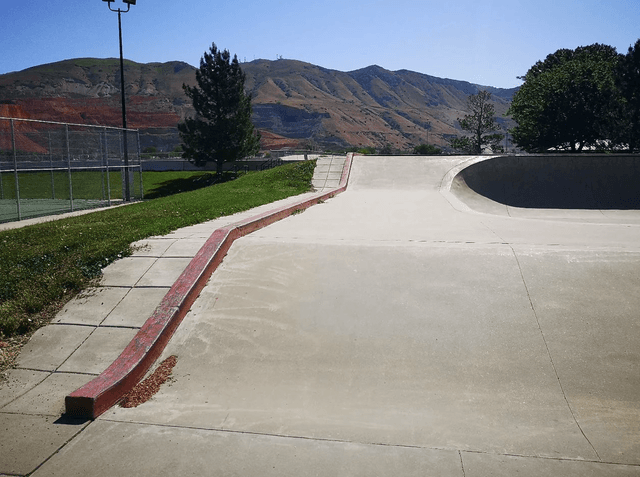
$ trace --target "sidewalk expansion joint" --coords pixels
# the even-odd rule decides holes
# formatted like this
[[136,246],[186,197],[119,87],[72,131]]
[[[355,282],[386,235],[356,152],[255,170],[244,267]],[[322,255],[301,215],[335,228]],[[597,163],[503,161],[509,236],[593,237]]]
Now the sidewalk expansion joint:
[[268,433],[218,428],[214,428],[152,423],[105,418],[97,418],[101,421],[110,422],[121,424],[127,424],[174,429],[180,429],[202,431],[217,433],[225,433],[242,435],[283,439],[326,442],[341,444],[356,444],[379,447],[432,450],[452,450],[445,448],[426,447],[424,446],[405,444],[395,444],[379,442],[364,442],[352,440],[290,435],[284,434]]
[[463,461],[462,454],[460,450],[458,450],[458,454],[460,459],[461,468],[462,472],[462,476],[465,477],[464,463]]
[[506,457],[527,458],[554,461],[621,466],[640,468],[640,464],[615,462],[592,459],[587,459],[579,457],[562,457],[526,454],[491,452],[482,450],[466,449],[459,449],[447,447],[413,445],[409,444],[398,444],[379,442],[367,442],[355,440],[339,439],[281,434],[229,429],[200,427],[196,426],[152,423],[137,421],[130,421],[112,418],[100,417],[96,420],[114,423],[172,429],[179,429],[210,432],[215,433],[226,433],[259,437],[324,442],[340,444],[354,444],[366,446],[424,450],[457,452],[462,459],[464,453],[471,454]]
[[[56,414],[36,413],[21,411],[14,411],[0,410],[0,414],[16,416],[29,416],[34,417],[55,418],[57,421],[61,416],[57,412]],[[5,474],[0,474],[1,476]]]
[[165,289],[169,290],[172,286],[164,285],[137,285],[129,288],[134,289]]
[[94,377],[99,375],[99,373],[95,373],[76,371],[55,371],[51,374],[68,374],[75,375],[88,376],[92,376]]
[[124,329],[139,330],[142,326],[124,325],[106,325],[100,324],[97,328],[104,329]]
[[554,461],[593,464],[598,464],[616,466],[620,466],[640,468],[640,464],[634,463],[625,463],[590,459],[566,457],[556,457],[540,455],[535,455],[511,453],[498,453],[476,450],[460,450],[460,453],[495,456],[520,458],[537,459],[549,461]]
[[[50,374],[27,391],[25,393],[35,388],[52,375],[55,374],[71,374],[75,375],[98,376],[98,373],[94,373],[74,371],[58,371],[59,367],[52,371],[51,369],[42,369],[26,367],[17,367],[12,369],[27,371],[41,372]],[[21,397],[22,395],[18,396]]]
[[49,371],[34,370],[26,368],[21,368],[17,367],[12,369],[22,370],[33,371],[49,373],[39,381],[33,386],[26,389],[21,393],[17,395],[12,399],[1,406],[0,407],[0,413],[4,411],[1,410],[21,398],[41,384],[53,374],[53,372]]
[[[82,325],[85,326],[89,326],[93,328],[93,329],[86,337],[81,343],[79,343],[77,347],[57,366],[54,371],[57,372],[75,353],[86,343],[99,327],[100,326],[92,325]],[[84,374],[86,373],[81,373]]]
[[96,328],[99,326],[97,325],[88,323],[68,322],[52,322],[47,325],[49,326],[62,326],[60,325],[69,326],[74,326],[83,327]]
[[32,371],[50,373],[48,374],[52,374],[56,371],[52,371],[51,369],[40,369],[38,368],[26,367],[17,366],[13,369],[19,370]]
[[[81,423],[79,420],[75,420],[78,421],[76,425],[79,425],[81,428],[68,439],[63,443],[53,452],[30,472],[26,475],[31,475],[36,472],[52,458],[57,454],[87,428],[91,423],[93,421],[87,420]],[[60,418],[61,421],[64,418]]]

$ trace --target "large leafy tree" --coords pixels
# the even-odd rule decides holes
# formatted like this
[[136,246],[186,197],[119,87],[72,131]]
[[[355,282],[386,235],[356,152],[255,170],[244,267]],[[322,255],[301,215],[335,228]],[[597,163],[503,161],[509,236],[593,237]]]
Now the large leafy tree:
[[183,156],[198,166],[203,166],[208,162],[215,162],[218,175],[222,173],[224,164],[257,153],[259,149],[259,137],[251,121],[252,110],[251,105],[251,95],[244,92],[245,75],[242,71],[236,56],[232,59],[228,50],[220,51],[214,43],[201,59],[199,68],[196,72],[196,86],[183,85],[184,92],[192,101],[196,113],[195,117],[187,119],[177,126],[184,144]]
[[619,110],[619,96],[615,84],[615,69],[620,57],[614,48],[606,45],[595,44],[573,50],[561,49],[531,67],[524,77],[524,83],[514,96],[508,114],[512,115],[517,125],[511,132],[515,143],[524,150],[541,152],[553,148],[564,150],[579,151],[588,145],[601,147],[615,140],[614,126]]
[[495,117],[495,108],[491,100],[491,93],[482,89],[475,95],[469,95],[467,106],[471,113],[466,115],[462,119],[457,118],[461,128],[471,134],[471,136],[453,138],[449,143],[453,148],[472,154],[481,154],[488,146],[494,153],[503,150],[499,143],[503,140],[504,135],[494,132],[500,129]]
[[635,45],[629,48],[627,55],[621,58],[616,69],[616,83],[622,97],[622,118],[617,129],[620,133],[620,141],[627,144],[630,152],[640,149],[640,39],[635,44]]

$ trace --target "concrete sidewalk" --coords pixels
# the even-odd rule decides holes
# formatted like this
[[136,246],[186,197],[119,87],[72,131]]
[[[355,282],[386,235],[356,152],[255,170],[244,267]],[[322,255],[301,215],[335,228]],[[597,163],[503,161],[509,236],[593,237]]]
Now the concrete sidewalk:
[[[611,224],[579,216],[560,221],[556,211],[538,211],[536,220],[475,213],[450,191],[456,168],[468,158],[356,157],[347,193],[237,240],[162,355],[179,357],[172,378],[153,399],[135,409],[114,408],[91,423],[58,421],[60,406],[36,389],[0,408],[3,430],[1,472],[16,474],[30,473],[34,462],[44,463],[33,475],[367,475],[440,475],[468,477],[495,475],[640,476],[640,383],[637,366],[640,361],[640,213],[628,212]],[[56,375],[77,373],[73,359],[62,362],[63,372],[25,368],[14,371],[42,384]],[[165,255],[164,241],[136,259]],[[164,286],[150,275],[145,290]],[[118,329],[116,307],[105,318]],[[66,324],[51,325],[96,328],[96,323]],[[41,449],[41,457],[26,456],[25,449]],[[143,265],[151,272],[156,262]],[[86,346],[85,357],[95,349]]]
[[[299,202],[316,194],[307,193],[219,219],[177,230],[165,236],[151,237],[134,244],[134,253],[106,267],[99,287],[88,290],[69,302],[49,325],[37,331],[22,351],[16,367],[6,373],[7,380],[0,384],[0,437],[0,474],[26,474],[33,471],[61,447],[72,436],[86,426],[86,422],[63,417],[65,397],[101,373],[116,359],[156,308],[179,276],[215,230],[280,207]],[[344,165],[345,157],[328,156],[318,159],[313,181],[321,191],[336,188],[340,179],[333,172]],[[48,217],[17,224],[25,226],[59,217]]]

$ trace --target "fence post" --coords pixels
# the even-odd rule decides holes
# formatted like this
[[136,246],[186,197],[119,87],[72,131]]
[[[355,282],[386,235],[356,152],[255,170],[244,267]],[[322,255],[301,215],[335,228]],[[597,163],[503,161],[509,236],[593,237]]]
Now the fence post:
[[[128,174],[128,168],[124,168],[124,161],[123,159],[125,151],[126,145],[127,147],[126,140],[126,131],[120,129],[120,166],[121,170],[122,190],[122,198],[123,202],[126,202],[126,184],[127,178],[126,174]],[[122,144],[124,140],[124,145]]]
[[2,169],[2,159],[1,161],[2,156],[0,154],[0,199],[4,199],[4,190],[3,186]]
[[105,186],[104,182],[105,178],[104,169],[104,161],[103,138],[103,132],[99,130],[98,134],[99,134],[100,156],[100,163],[101,181],[102,203],[105,199]]
[[111,206],[110,178],[108,158],[108,136],[107,129],[105,126],[104,131],[104,160],[106,172],[107,188],[108,206]]
[[[0,198],[0,199],[4,199],[4,189],[3,185],[2,168],[2,162],[0,158]],[[2,156],[0,156],[1,159]]]
[[69,133],[69,129],[68,124],[65,124],[65,134],[67,157],[68,170],[69,192],[70,204],[71,212],[74,212],[73,195],[72,182],[71,161],[70,148]]
[[10,121],[11,135],[13,158],[14,171],[15,185],[17,206],[18,220],[22,220],[19,187],[18,167],[17,162],[17,152],[15,138],[14,121],[12,118]]
[[49,154],[51,171],[50,172],[51,177],[52,199],[55,200],[55,187],[54,178],[53,161],[52,146],[51,137],[51,133],[49,130],[48,134]]
[[140,199],[144,199],[143,183],[142,164],[140,145],[140,133],[138,129],[137,131],[137,145],[138,161],[139,169],[140,191]]

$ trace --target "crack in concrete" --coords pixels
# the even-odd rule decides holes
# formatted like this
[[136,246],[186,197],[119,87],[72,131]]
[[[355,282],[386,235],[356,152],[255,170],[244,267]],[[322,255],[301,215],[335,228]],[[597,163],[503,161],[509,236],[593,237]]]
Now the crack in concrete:
[[573,409],[567,397],[562,383],[545,336],[541,326],[539,318],[531,297],[529,289],[526,282],[520,262],[516,252],[511,243],[506,242],[502,237],[491,228],[483,222],[482,223],[486,228],[500,239],[504,244],[508,245],[515,259],[527,297],[529,304],[534,316],[549,359],[564,400],[577,427],[592,449],[598,460],[597,462],[602,462],[602,460],[594,446],[580,425]]
[[550,350],[545,336],[540,323],[539,318],[531,298],[527,284],[517,255],[514,249],[510,246],[517,264],[528,299],[544,344],[551,364],[564,399],[575,423],[579,430],[590,446],[600,462],[603,461],[602,460],[594,446],[585,433],[578,421],[574,411],[567,397]]

